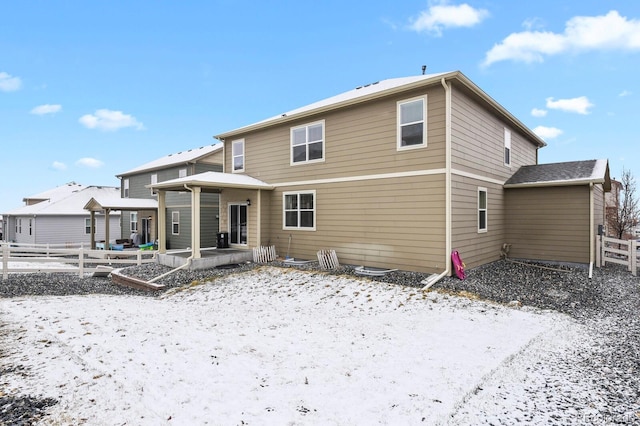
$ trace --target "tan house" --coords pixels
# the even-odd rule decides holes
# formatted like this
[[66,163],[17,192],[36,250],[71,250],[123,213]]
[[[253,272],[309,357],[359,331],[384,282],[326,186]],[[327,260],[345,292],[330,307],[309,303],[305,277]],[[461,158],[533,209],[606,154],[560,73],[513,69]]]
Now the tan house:
[[[450,252],[458,249],[469,268],[499,259],[501,245],[508,242],[521,249],[509,228],[506,183],[522,166],[537,165],[538,150],[546,144],[521,122],[461,73],[452,72],[386,80],[363,86],[331,98],[216,136],[224,145],[224,173],[208,173],[149,185],[159,192],[159,203],[166,193],[191,188],[193,204],[201,192],[220,192],[220,229],[228,231],[232,247],[250,248],[262,245],[275,245],[280,256],[314,259],[319,249],[335,249],[341,263],[445,274],[450,273]],[[521,248],[522,257],[529,257],[528,248]]]

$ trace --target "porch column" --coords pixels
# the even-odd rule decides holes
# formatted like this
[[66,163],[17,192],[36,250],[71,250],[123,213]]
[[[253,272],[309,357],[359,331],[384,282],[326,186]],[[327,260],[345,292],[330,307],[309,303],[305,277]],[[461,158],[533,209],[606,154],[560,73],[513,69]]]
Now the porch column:
[[96,228],[95,217],[95,213],[92,209],[90,212],[90,248],[93,250],[97,249],[96,248],[95,230]]
[[256,220],[257,238],[256,247],[258,247],[262,246],[261,239],[261,204],[262,206],[261,199],[261,193],[262,193],[261,189],[257,189],[257,199],[256,216]]
[[158,241],[158,252],[162,254],[166,253],[166,191],[162,190],[158,190],[157,194],[158,198],[158,213],[157,211],[158,219],[157,229],[158,235],[157,237]]
[[110,222],[109,218],[110,210],[109,208],[105,209],[105,250],[109,250],[110,248],[109,242],[110,240]]
[[200,236],[201,230],[200,232],[201,215],[200,206],[201,202],[200,198],[201,192],[201,187],[195,187],[191,189],[192,197],[192,227],[191,231],[192,235],[192,254],[193,258],[201,258],[200,248],[201,240]]

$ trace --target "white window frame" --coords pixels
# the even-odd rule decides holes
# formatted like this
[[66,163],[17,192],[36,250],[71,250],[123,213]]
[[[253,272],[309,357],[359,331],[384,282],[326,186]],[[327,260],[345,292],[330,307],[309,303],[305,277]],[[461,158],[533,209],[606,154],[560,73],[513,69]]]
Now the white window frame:
[[29,235],[32,236],[33,234],[33,219],[30,218],[28,224],[29,222]]
[[[231,167],[232,169],[232,173],[241,173],[245,171],[245,139],[240,139],[232,141],[232,147],[231,151],[232,157]],[[235,162],[236,158],[242,158],[242,167],[237,169],[236,170]],[[241,154],[235,154],[235,148],[237,145],[241,147]]]
[[126,177],[123,181],[123,198],[129,198],[129,179],[127,178]]
[[511,165],[511,157],[512,153],[511,148],[511,131],[505,127],[504,132],[504,165],[510,167]]
[[[293,166],[307,164],[320,163],[325,161],[326,133],[325,119],[290,128],[290,165]],[[318,125],[322,125],[322,136],[321,140],[322,146],[322,156],[321,158],[309,160],[309,128]],[[294,132],[301,129],[305,129],[305,136],[306,140],[304,144],[306,147],[306,160],[294,162]],[[318,143],[318,141],[312,141],[312,143]]]
[[172,225],[171,229],[172,233],[172,235],[179,235],[180,233],[180,212],[178,211],[172,211],[171,213]]
[[[283,230],[316,231],[317,221],[317,198],[315,190],[306,190],[304,191],[293,191],[283,192],[282,205],[283,216],[282,217]],[[286,200],[287,196],[291,196],[296,195],[298,199],[298,207],[296,210],[298,214],[297,226],[286,226],[286,214],[288,210],[286,208]],[[304,227],[300,226],[301,221],[300,216],[301,211],[313,211],[313,227]],[[313,205],[312,209],[307,209],[301,210],[299,206],[300,206],[300,195],[305,195],[310,193],[313,197]]]
[[[427,95],[425,95],[403,100],[397,102],[397,150],[400,151],[415,149],[425,148],[427,145]],[[402,127],[405,126],[420,123],[421,121],[423,125],[423,139],[421,144],[402,146]],[[415,102],[420,101],[422,102],[423,112],[422,120],[406,123],[402,123],[402,105]]]
[[130,212],[130,231],[131,233],[136,232],[138,232],[138,213],[136,212]]
[[91,225],[91,218],[85,218],[85,234],[90,236],[92,228]]
[[[488,204],[489,204],[487,188],[483,187],[478,187],[477,206],[477,221],[478,233],[486,233],[488,229]],[[481,194],[484,193],[485,206],[483,208],[481,205]],[[484,229],[481,225],[481,213],[484,212]]]
[[[158,177],[157,173],[155,173],[150,175],[150,184],[153,185],[157,184],[158,182]],[[156,196],[157,195],[156,191],[152,188],[151,189],[151,194],[152,196]]]
[[182,178],[187,176],[187,169],[185,168],[181,168],[183,169],[179,169],[178,178]]

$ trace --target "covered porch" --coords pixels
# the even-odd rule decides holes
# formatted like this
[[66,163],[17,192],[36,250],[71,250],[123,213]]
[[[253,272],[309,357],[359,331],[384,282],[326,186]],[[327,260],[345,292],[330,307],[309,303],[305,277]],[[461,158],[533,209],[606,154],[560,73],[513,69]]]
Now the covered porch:
[[[103,248],[108,249],[112,234],[109,225],[109,216],[112,211],[125,211],[146,212],[149,216],[149,220],[157,223],[158,204],[156,200],[150,199],[141,199],[114,197],[101,197],[99,198],[91,198],[83,208],[90,212],[90,218],[91,234],[90,243],[92,249],[96,249],[97,243],[95,237],[95,214],[99,212],[105,215],[105,244]],[[117,235],[121,236],[121,230],[118,230]]]
[[[161,264],[173,267],[188,267],[192,269],[204,269],[226,264],[239,263],[252,260],[252,248],[258,245],[261,240],[261,221],[264,191],[272,191],[274,187],[260,180],[244,175],[214,172],[207,172],[190,176],[161,182],[146,186],[157,193],[158,209],[158,259]],[[244,220],[240,225],[245,237],[237,239],[231,238],[230,247],[224,248],[202,247],[200,237],[201,219],[201,193],[220,193],[220,209],[221,225],[219,231],[232,231],[229,219],[228,221],[227,209],[232,200],[234,206],[243,206]],[[168,228],[167,224],[166,201],[167,192],[173,191],[183,192],[188,190],[191,195],[191,245],[189,250],[168,251],[166,245]],[[235,195],[242,194],[241,199],[234,201],[224,195]]]

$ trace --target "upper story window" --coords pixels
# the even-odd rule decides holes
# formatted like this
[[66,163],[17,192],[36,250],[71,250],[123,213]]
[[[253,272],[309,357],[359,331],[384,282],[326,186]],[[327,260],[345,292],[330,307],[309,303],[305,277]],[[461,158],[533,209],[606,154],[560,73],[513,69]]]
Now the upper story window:
[[488,224],[487,217],[488,209],[487,190],[486,188],[478,188],[478,231],[479,233],[483,232],[487,232],[487,222]]
[[187,176],[187,169],[185,168],[181,169],[179,169],[179,176],[177,177],[182,178]]
[[[152,174],[150,178],[150,181],[151,185],[157,184],[158,182],[158,178],[157,174]],[[151,189],[151,195],[156,195],[156,191],[153,189]]]
[[123,198],[129,198],[129,179],[128,178],[123,180]]
[[232,171],[235,173],[244,172],[245,164],[244,143],[244,139],[239,139],[241,140],[236,140],[232,142],[232,165],[233,163]]
[[316,209],[315,198],[315,191],[309,191],[305,192],[285,192],[283,196],[283,217],[284,229],[315,230],[315,215]]
[[511,131],[505,127],[504,132],[504,163],[507,167],[511,165]]
[[397,120],[398,124],[397,135],[397,149],[400,150],[418,148],[426,146],[426,137],[427,131],[426,122],[426,96],[403,101],[397,103]]
[[301,126],[291,128],[291,164],[299,164],[324,161],[324,129],[325,123],[323,119],[322,121],[316,122]]

